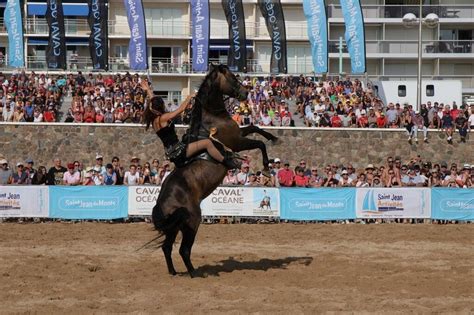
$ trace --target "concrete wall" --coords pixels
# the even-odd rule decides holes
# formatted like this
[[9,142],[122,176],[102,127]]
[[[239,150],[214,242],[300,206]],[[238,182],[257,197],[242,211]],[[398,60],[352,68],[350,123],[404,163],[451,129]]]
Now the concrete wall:
[[[320,166],[330,163],[345,164],[351,162],[357,168],[364,168],[368,163],[379,164],[384,162],[387,156],[399,156],[406,160],[419,154],[425,160],[436,162],[442,161],[474,164],[474,136],[470,137],[466,143],[458,143],[459,135],[455,135],[453,145],[447,144],[444,133],[432,130],[428,133],[430,144],[408,145],[404,130],[332,129],[323,128],[319,129],[295,128],[281,129],[266,129],[281,138],[278,144],[266,143],[270,158],[278,157],[290,161],[292,168],[302,158],[306,159],[308,164]],[[35,159],[35,166],[42,165],[51,166],[53,157],[60,157],[64,164],[78,159],[87,166],[94,163],[96,153],[104,154],[104,162],[109,162],[115,154],[127,165],[131,156],[136,155],[144,161],[150,161],[154,158],[164,159],[162,144],[152,131],[146,132],[143,126],[135,125],[99,125],[85,124],[81,125],[61,124],[0,124],[0,153],[11,162],[23,161],[29,157]],[[251,151],[252,168],[260,169],[261,158],[258,151]],[[184,133],[184,128],[178,128],[180,134]]]

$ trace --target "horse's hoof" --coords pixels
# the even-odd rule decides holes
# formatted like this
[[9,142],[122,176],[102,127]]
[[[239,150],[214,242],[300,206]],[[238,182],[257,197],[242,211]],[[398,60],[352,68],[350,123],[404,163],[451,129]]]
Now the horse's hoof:
[[271,139],[271,143],[274,144],[274,145],[279,143],[280,141],[278,140],[281,140],[277,137],[275,137]]
[[173,276],[177,275],[177,272],[175,270],[171,270],[170,269],[169,274]]
[[271,178],[271,175],[269,170],[267,169],[268,170],[264,170],[262,171],[262,175],[263,175],[268,178]]

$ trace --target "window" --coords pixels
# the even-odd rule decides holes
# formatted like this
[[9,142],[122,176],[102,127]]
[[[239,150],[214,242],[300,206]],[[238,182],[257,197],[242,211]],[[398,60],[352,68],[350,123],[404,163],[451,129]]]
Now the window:
[[398,88],[398,96],[401,97],[406,97],[406,86],[404,85],[399,85]]
[[435,93],[434,89],[434,85],[426,85],[426,96],[431,97],[433,97]]

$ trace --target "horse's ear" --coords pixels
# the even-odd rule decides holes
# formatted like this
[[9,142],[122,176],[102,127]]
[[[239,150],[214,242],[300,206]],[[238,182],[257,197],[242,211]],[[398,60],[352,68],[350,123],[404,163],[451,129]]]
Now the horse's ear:
[[210,62],[209,65],[209,71],[211,71],[215,70],[216,66],[214,63]]

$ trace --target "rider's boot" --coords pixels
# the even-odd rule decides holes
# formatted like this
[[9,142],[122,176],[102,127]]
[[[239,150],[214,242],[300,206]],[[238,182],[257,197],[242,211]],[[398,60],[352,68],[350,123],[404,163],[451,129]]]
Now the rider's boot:
[[224,159],[222,163],[229,169],[240,169],[242,163],[240,160],[236,159],[234,153],[232,152],[227,151],[225,152],[224,153]]

